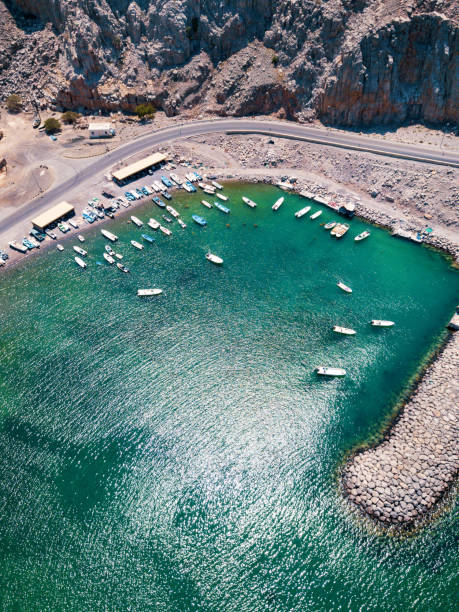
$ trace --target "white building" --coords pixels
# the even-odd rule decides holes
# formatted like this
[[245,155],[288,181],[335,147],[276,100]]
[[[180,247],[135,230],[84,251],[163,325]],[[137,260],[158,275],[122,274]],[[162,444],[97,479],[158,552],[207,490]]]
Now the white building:
[[111,124],[107,122],[108,123],[89,123],[89,138],[102,138],[107,137],[109,138],[115,136],[115,130],[111,126]]

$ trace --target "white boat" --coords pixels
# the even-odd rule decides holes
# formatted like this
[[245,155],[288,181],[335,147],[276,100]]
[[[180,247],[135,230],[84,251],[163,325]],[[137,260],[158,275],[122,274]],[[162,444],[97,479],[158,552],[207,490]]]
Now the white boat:
[[320,210],[314,213],[310,216],[310,219],[313,220],[317,218],[322,214],[322,210]]
[[78,225],[75,221],[69,220],[69,223],[74,229],[78,229],[79,226]]
[[183,187],[187,192],[191,193],[193,192],[193,188],[189,185],[186,182],[185,184],[184,182]]
[[74,251],[78,253],[79,255],[83,256],[83,257],[87,255],[87,251],[77,246],[73,246]]
[[101,234],[108,239],[113,242],[117,241],[118,239],[118,237],[109,231],[104,229],[101,229]]
[[288,191],[292,189],[292,185],[281,181],[281,182],[276,183],[276,186],[285,191]]
[[143,245],[138,242],[134,240],[131,240],[131,245],[140,250],[142,250],[144,248]]
[[178,186],[181,186],[183,183],[182,179],[176,174],[172,174],[171,172],[170,177]]
[[56,247],[59,251],[64,251],[64,248],[61,244],[57,244]]
[[85,242],[85,238],[81,235],[79,235],[77,236],[79,241],[81,242]]
[[177,218],[177,221],[180,226],[184,229],[188,226],[186,224],[181,218]]
[[119,253],[115,253],[115,257],[119,260],[123,259],[123,255]]
[[223,186],[219,183],[216,181],[211,181],[212,185],[218,189],[221,190],[223,189]]
[[150,227],[155,230],[156,230],[160,227],[160,223],[154,219],[152,218],[150,218],[147,224]]
[[114,264],[115,262],[114,258],[106,252],[104,252],[103,255],[104,259],[110,264]]
[[334,326],[333,329],[334,332],[339,333],[345,335],[355,335],[356,333],[356,331],[352,329],[339,326]]
[[206,253],[206,259],[216,265],[222,265],[223,263],[223,259],[218,256],[214,254],[213,255],[210,251]]
[[247,204],[249,207],[254,208],[257,206],[257,205],[258,204],[249,198],[244,196],[242,198],[243,202]]
[[162,192],[167,190],[166,186],[161,183],[161,182],[157,180],[152,183],[156,186],[159,192]]
[[152,296],[159,295],[163,293],[163,290],[158,288],[151,288],[149,289],[138,289],[137,294],[137,295],[141,297],[146,296]]
[[159,193],[161,191],[158,186],[154,183],[152,185],[151,183],[151,188],[157,193]]
[[327,367],[317,367],[316,370],[317,374],[325,376],[345,376],[346,374],[346,370],[341,368]]
[[338,224],[331,230],[330,234],[338,239],[342,237],[349,230],[350,226],[347,224]]
[[188,173],[184,175],[188,181],[192,183],[196,182],[198,180],[196,176],[195,175],[191,173]]
[[201,200],[201,204],[203,204],[206,208],[210,209],[212,208],[212,204],[205,200]]
[[161,232],[168,236],[172,235],[172,232],[167,228],[161,225],[160,226],[159,228]]
[[166,209],[173,217],[177,219],[179,216],[179,214],[176,209],[169,205],[166,205]]
[[295,211],[295,216],[296,218],[300,218],[306,214],[311,210],[311,206],[307,206],[303,208],[296,212]]
[[370,236],[370,232],[368,231],[364,231],[358,235],[353,239],[356,241],[361,241]]
[[225,195],[220,193],[216,193],[216,197],[217,197],[223,201],[228,201],[228,197]]
[[340,281],[340,282],[337,283],[337,286],[344,291],[348,293],[352,293],[352,289]]
[[207,187],[202,191],[208,195],[215,195],[215,189]]
[[332,222],[334,221],[330,222],[329,222],[324,225],[324,229],[328,231],[329,230],[333,229],[336,225],[336,222]]
[[76,263],[82,268],[86,268],[87,267],[86,263],[79,257],[77,256],[74,258]]
[[383,320],[373,320],[370,322],[372,326],[385,327],[391,327],[395,324],[393,321]]
[[143,226],[143,222],[141,220],[134,216],[130,216],[131,220],[135,225],[139,227]]
[[283,203],[285,198],[283,197],[281,197],[273,204],[272,209],[273,211],[277,211]]

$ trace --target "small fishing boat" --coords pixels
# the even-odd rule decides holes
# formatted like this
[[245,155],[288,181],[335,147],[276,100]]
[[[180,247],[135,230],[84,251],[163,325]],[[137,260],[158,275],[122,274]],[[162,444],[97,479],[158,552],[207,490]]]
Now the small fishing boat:
[[346,370],[341,368],[327,367],[317,367],[315,371],[320,375],[327,376],[335,377],[336,376],[345,376],[346,374]]
[[147,224],[149,227],[155,230],[159,229],[160,225],[160,223],[154,219],[152,218],[150,218]]
[[193,191],[193,187],[189,182],[185,182],[183,185],[183,187],[188,193],[192,193]]
[[179,214],[176,209],[169,205],[168,206],[167,204],[166,209],[174,218],[178,218],[179,216]]
[[129,273],[129,269],[127,267],[120,263],[116,263],[117,268],[121,271],[127,273]]
[[347,224],[337,224],[331,231],[331,235],[336,237],[338,239],[342,237],[349,230],[350,226]]
[[77,236],[77,237],[80,242],[85,242],[85,240],[84,236],[80,235]]
[[131,240],[131,245],[140,250],[142,250],[144,248],[143,245],[138,242],[134,240]]
[[64,248],[61,244],[57,244],[56,247],[59,251],[64,251]]
[[135,225],[139,227],[143,226],[143,222],[135,216],[130,216],[131,220]]
[[216,197],[217,197],[223,201],[228,201],[228,197],[225,195],[220,193],[216,193]]
[[87,255],[87,251],[77,246],[73,246],[74,251],[78,253],[80,255],[84,257]]
[[231,210],[219,202],[218,201],[214,201],[214,206],[218,209],[226,214],[229,214]]
[[384,320],[371,320],[370,324],[373,326],[382,327],[391,327],[395,325],[396,324],[392,321]]
[[326,230],[330,230],[334,228],[336,226],[336,222],[332,222],[334,221],[330,222],[329,222],[324,225],[324,229]]
[[79,266],[84,269],[85,267],[86,269],[87,265],[80,257],[77,256],[73,259],[75,259],[75,261],[78,265]]
[[207,260],[211,262],[216,265],[222,265],[223,263],[223,259],[216,255],[211,253],[212,252],[208,251],[205,256]]
[[186,223],[180,218],[178,218],[177,221],[180,226],[184,229],[187,227]]
[[306,214],[311,210],[311,206],[307,206],[303,208],[294,213],[296,218],[300,218]]
[[163,290],[158,288],[152,288],[148,289],[138,289],[136,294],[140,297],[153,296],[159,295],[163,293]]
[[257,205],[258,204],[249,198],[244,196],[242,198],[243,202],[247,204],[249,207],[254,208],[257,206]]
[[314,213],[310,216],[310,219],[313,220],[317,218],[322,214],[322,210],[320,210]]
[[118,239],[118,237],[112,233],[107,230],[103,229],[101,229],[101,234],[108,239],[113,242],[117,241]]
[[157,204],[157,206],[161,208],[165,208],[166,206],[166,204],[157,196],[156,196],[152,198],[152,201]]
[[198,215],[194,214],[193,213],[192,218],[197,224],[201,226],[205,226],[207,225],[207,221],[202,217]]
[[192,173],[186,173],[185,176],[188,181],[192,183],[197,181],[197,177]]
[[208,195],[215,195],[215,189],[210,187],[206,186],[203,191]]
[[183,182],[181,178],[176,174],[172,174],[171,172],[170,177],[178,186],[181,186]]
[[209,203],[209,202],[205,200],[201,200],[201,204],[203,204],[206,208],[211,209],[212,207],[211,203]]
[[123,255],[119,253],[116,253],[114,254],[117,259],[119,260],[123,259]]
[[69,223],[74,229],[78,229],[79,226],[78,225],[75,221],[69,220]]
[[355,335],[356,333],[356,331],[352,329],[339,326],[334,326],[333,329],[334,332],[345,335]]
[[283,203],[285,198],[283,197],[281,197],[273,204],[272,209],[273,211],[277,211]]
[[172,219],[166,215],[164,214],[163,213],[162,218],[168,223],[172,223]]
[[31,249],[35,248],[35,246],[32,241],[25,237],[24,237],[22,241],[23,246],[27,249],[31,250]]
[[167,199],[167,200],[171,200],[172,198],[172,196],[166,191],[162,193],[163,197]]
[[159,228],[161,232],[168,236],[171,236],[172,234],[171,230],[161,225],[160,226]]
[[108,253],[104,252],[103,255],[104,259],[110,264],[114,264],[115,263],[115,259],[110,255]]
[[113,257],[115,254],[114,250],[108,245],[106,245],[105,248],[106,253]]
[[340,282],[337,283],[337,286],[345,292],[350,293],[352,293],[352,289],[340,281]]
[[9,246],[14,250],[18,251],[22,253],[26,253],[28,249],[25,245],[19,244],[19,243],[15,241],[11,241],[10,243],[9,241]]
[[361,241],[370,236],[370,232],[368,231],[364,231],[358,235],[353,239],[356,241]]
[[56,234],[50,230],[45,230],[46,235],[51,238],[51,239],[56,240],[57,238]]
[[143,233],[142,232],[141,236],[143,239],[150,243],[154,243],[155,242],[155,238],[147,234]]
[[212,180],[211,182],[214,187],[220,190],[224,189],[223,188],[223,186],[219,183],[216,181]]

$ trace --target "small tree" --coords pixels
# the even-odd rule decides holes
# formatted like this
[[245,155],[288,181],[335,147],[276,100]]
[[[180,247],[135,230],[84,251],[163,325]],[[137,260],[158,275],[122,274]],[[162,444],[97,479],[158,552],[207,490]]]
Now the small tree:
[[72,111],[66,111],[66,112],[62,114],[61,119],[65,124],[73,124],[77,122],[80,116],[80,114],[76,112]]
[[45,120],[44,124],[45,132],[49,134],[53,134],[60,131],[61,129],[61,124],[58,119],[53,118],[49,118]]
[[135,109],[135,112],[137,116],[141,119],[149,119],[153,118],[156,110],[154,106],[150,103],[139,104]]
[[13,95],[8,96],[6,100],[6,106],[8,110],[8,111],[17,113],[21,111],[22,109],[23,104],[22,100],[20,96],[16,94],[11,94]]
[[271,61],[274,66],[278,66],[277,65],[279,61],[279,57],[277,55],[273,55],[272,59]]

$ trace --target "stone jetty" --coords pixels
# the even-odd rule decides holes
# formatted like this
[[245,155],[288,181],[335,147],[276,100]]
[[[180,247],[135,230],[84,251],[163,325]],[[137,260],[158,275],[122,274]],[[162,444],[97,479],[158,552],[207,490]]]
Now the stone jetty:
[[380,444],[353,455],[343,468],[342,479],[345,492],[351,502],[367,515],[386,526],[411,527],[428,515],[454,482],[459,470],[459,332],[451,334],[439,358],[428,368],[398,419]]

